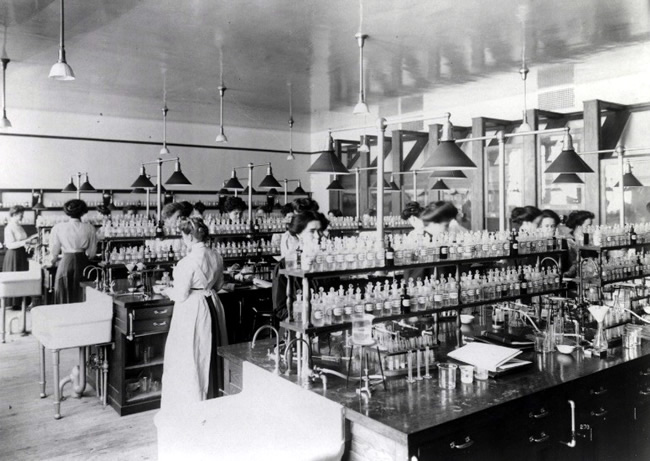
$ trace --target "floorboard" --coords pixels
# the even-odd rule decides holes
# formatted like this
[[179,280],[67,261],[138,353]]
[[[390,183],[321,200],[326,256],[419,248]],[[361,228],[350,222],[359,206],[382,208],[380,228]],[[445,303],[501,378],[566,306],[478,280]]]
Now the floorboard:
[[[34,336],[7,335],[7,344],[0,344],[0,460],[157,460],[156,433],[153,418],[157,410],[121,417],[109,406],[103,408],[100,401],[95,397],[95,390],[88,385],[82,399],[71,398],[70,385],[66,386],[64,393],[67,398],[62,403],[61,410],[63,418],[58,421],[54,419],[51,361],[50,353],[46,352],[47,398],[39,399],[39,383],[38,345]],[[77,360],[78,354],[76,349],[61,351],[61,377],[67,376]]]

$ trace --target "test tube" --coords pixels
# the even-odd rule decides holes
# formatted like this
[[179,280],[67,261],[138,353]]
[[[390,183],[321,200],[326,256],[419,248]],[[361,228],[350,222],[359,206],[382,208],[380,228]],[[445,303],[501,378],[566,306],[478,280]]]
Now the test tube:
[[417,375],[416,380],[420,381],[421,380],[423,379],[421,375],[421,352],[419,349],[415,351],[416,357],[417,371]]
[[409,350],[407,353],[407,357],[408,373],[407,382],[409,383],[413,383],[416,381],[413,379],[412,370],[412,351]]
[[429,346],[426,346],[425,349],[425,373],[424,378],[427,379],[431,379],[432,377],[429,372]]

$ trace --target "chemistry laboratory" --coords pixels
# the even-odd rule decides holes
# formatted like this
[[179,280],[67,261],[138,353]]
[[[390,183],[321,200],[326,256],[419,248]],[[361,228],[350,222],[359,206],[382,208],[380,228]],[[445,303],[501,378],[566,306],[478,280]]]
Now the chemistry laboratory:
[[486,461],[641,461],[650,459],[650,3],[646,0],[193,0],[1,0],[0,7],[1,72],[0,167],[0,460]]

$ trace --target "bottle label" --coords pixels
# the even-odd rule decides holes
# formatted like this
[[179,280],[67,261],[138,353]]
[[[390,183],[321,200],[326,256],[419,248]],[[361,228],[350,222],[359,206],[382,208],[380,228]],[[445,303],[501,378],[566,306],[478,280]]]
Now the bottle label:
[[354,312],[357,313],[363,313],[364,309],[363,310],[363,305],[359,304],[354,306]]
[[441,294],[437,294],[435,295],[434,296],[434,302],[442,302],[442,298],[443,298]]
[[386,255],[386,259],[393,260],[394,258],[394,252],[387,252]]
[[374,309],[374,305],[371,303],[366,303],[365,306],[365,311],[368,313],[372,313],[372,312]]
[[325,257],[327,263],[333,263],[334,261],[334,256],[332,255],[327,255],[326,258]]
[[513,249],[516,250],[518,249],[518,243],[516,242],[514,242],[512,246]]
[[314,311],[314,318],[318,320],[322,319],[323,317],[323,312],[319,310],[315,310],[317,311]]
[[353,312],[353,307],[351,306],[345,306],[344,309],[345,314],[347,315],[351,315]]
[[394,308],[399,308],[401,304],[400,300],[396,300],[398,299],[391,301],[391,306]]
[[402,306],[406,307],[410,307],[410,299],[404,299],[402,302]]

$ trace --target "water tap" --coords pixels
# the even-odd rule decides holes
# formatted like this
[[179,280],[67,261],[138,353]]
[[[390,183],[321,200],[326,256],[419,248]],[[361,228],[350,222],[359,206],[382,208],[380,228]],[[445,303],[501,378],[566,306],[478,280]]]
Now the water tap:
[[257,336],[263,330],[267,328],[275,332],[276,338],[276,351],[274,355],[275,364],[274,373],[279,374],[280,350],[280,338],[279,333],[277,329],[270,325],[264,325],[257,329],[253,336],[251,345],[251,349],[254,349]]

